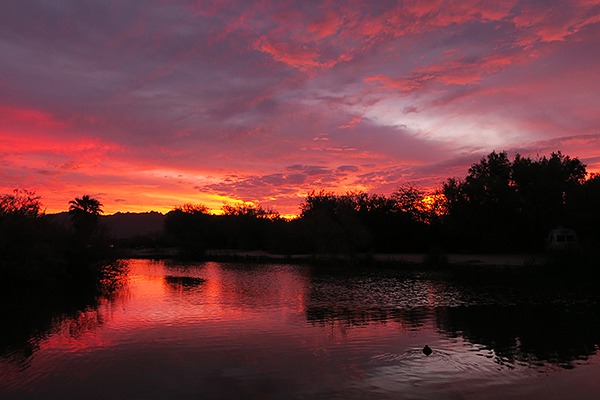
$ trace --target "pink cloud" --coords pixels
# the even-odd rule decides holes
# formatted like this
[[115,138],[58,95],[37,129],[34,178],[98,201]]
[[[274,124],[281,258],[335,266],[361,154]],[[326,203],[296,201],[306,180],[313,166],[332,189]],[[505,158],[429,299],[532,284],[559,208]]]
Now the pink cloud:
[[521,8],[520,13],[514,16],[511,20],[520,31],[519,36],[520,36],[519,45],[530,45],[538,41],[545,42],[560,41],[564,40],[567,36],[575,34],[584,27],[588,25],[600,22],[600,9],[598,9],[599,1],[573,1],[567,5],[559,2],[555,3],[524,4]]
[[273,56],[276,61],[280,61],[293,67],[299,68],[304,71],[314,67],[323,68],[330,67],[333,62],[319,62],[320,55],[318,51],[306,44],[295,44],[287,42],[281,42],[277,43],[269,42],[262,40],[256,44],[256,48]]
[[352,128],[357,124],[361,122],[363,120],[359,117],[356,117],[349,120],[348,124],[339,126],[340,129],[351,128]]
[[416,67],[411,75],[392,77],[381,75],[366,77],[365,82],[369,83],[380,82],[383,88],[394,89],[405,92],[423,89],[436,84],[449,85],[478,85],[485,77],[497,74],[508,67],[535,59],[535,55],[522,52],[513,52],[504,54],[490,54],[475,60],[467,60],[463,59],[435,62],[425,66]]
[[49,113],[33,109],[26,109],[11,107],[4,107],[0,106],[0,118],[4,126],[15,124],[24,125],[22,124],[33,125],[39,127],[47,127],[58,128],[66,126],[64,122],[57,119]]

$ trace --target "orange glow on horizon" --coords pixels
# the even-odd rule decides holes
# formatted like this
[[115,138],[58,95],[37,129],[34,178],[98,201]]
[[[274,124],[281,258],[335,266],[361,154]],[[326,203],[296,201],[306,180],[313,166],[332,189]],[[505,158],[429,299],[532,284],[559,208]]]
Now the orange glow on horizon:
[[[220,209],[224,203],[241,203],[241,200],[215,195],[204,195],[200,194],[192,195],[178,195],[171,192],[166,192],[162,194],[153,193],[152,197],[143,194],[136,196],[129,192],[127,204],[119,204],[122,202],[109,202],[103,199],[104,196],[91,196],[100,200],[103,206],[104,215],[111,215],[119,212],[124,213],[141,213],[153,211],[165,214],[177,207],[187,203],[200,203],[206,205],[210,210],[212,214],[218,215],[222,213]],[[43,195],[41,201],[45,208],[45,212],[49,214],[68,211],[68,202],[76,197],[80,197],[84,194],[94,193],[92,190],[80,193],[74,194],[72,198],[59,202],[45,203]],[[40,191],[35,193],[40,196]]]

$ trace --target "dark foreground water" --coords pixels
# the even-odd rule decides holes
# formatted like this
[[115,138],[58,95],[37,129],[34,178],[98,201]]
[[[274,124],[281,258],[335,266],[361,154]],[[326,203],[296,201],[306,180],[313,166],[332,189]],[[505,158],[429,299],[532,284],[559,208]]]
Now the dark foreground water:
[[[489,285],[458,283],[439,273],[382,270],[365,272],[315,271],[305,266],[228,264],[211,262],[186,265],[132,259],[129,274],[123,286],[107,299],[59,299],[43,293],[15,293],[0,303],[0,399],[476,399],[600,399],[600,314],[596,298]],[[421,350],[426,343],[434,350],[428,357]]]

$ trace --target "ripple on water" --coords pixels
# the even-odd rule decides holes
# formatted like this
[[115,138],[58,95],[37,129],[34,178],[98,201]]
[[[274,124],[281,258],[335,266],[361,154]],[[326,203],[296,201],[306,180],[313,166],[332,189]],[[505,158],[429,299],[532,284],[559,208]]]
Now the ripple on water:
[[426,356],[421,349],[411,349],[401,353],[385,353],[374,355],[369,361],[368,365],[369,377],[365,382],[373,391],[381,394],[383,398],[402,398],[419,399],[442,398],[463,398],[469,394],[485,392],[495,386],[507,387],[511,383],[521,378],[520,374],[507,374],[505,368],[478,356],[465,351],[459,346],[452,348],[447,346],[443,348],[435,348],[430,356]]

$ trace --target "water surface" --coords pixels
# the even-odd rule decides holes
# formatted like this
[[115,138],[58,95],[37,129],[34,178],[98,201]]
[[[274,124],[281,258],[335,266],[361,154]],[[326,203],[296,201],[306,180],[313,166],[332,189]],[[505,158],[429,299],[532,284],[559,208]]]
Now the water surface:
[[[529,399],[600,399],[600,361],[598,354],[600,339],[600,314],[596,297],[458,282],[441,273],[383,270],[360,271],[314,270],[307,266],[208,263],[182,264],[133,259],[124,285],[109,297],[68,301],[42,297],[42,301],[3,301],[0,343],[0,399],[207,399]],[[434,350],[429,358],[420,351],[426,343]]]

